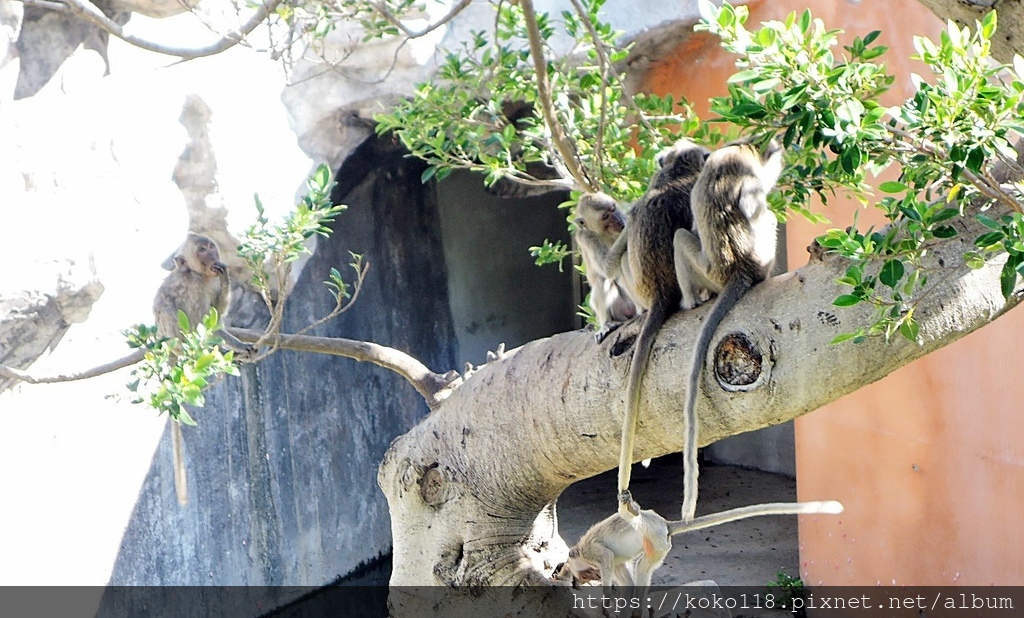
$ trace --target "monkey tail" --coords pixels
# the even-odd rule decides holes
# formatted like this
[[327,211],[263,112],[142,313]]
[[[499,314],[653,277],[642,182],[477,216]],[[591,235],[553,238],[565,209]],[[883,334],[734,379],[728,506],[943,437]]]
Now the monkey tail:
[[184,460],[184,452],[183,437],[180,423],[170,418],[171,428],[171,434],[174,482],[177,498],[180,506],[186,506],[189,502],[187,476]]
[[[628,490],[630,480],[636,428],[639,411],[640,385],[653,349],[653,345],[656,334],[666,320],[671,310],[665,302],[655,302],[648,312],[636,341],[627,379],[626,404],[622,433],[618,481],[618,494]],[[619,514],[628,520],[632,520],[632,515],[627,515],[620,507]]]
[[694,520],[698,491],[698,482],[699,470],[697,460],[697,453],[699,440],[696,407],[697,394],[700,387],[700,380],[711,340],[719,324],[751,285],[741,277],[733,275],[716,300],[711,311],[705,319],[693,348],[684,412],[684,416],[686,424],[684,450],[684,491],[681,517],[683,522]]
[[838,514],[843,512],[844,508],[839,501],[815,501],[813,502],[781,503],[774,503],[758,504],[737,508],[714,514],[700,517],[689,521],[680,520],[667,522],[669,535],[673,536],[688,531],[696,530],[751,517],[769,515],[808,514]]

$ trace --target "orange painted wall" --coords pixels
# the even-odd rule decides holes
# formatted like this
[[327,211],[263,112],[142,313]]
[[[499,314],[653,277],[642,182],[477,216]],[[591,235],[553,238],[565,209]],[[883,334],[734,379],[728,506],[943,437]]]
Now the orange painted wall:
[[[944,585],[1024,584],[1024,528],[1021,524],[1024,493],[1024,382],[1014,376],[1024,364],[1024,312],[1017,311],[956,343],[796,421],[798,495],[802,499],[839,499],[847,511],[839,517],[803,517],[800,523],[801,578],[809,585]],[[911,62],[913,34],[936,38],[943,24],[914,0],[764,0],[751,2],[749,26],[808,8],[830,28],[844,29],[848,38],[881,29],[880,42],[891,47],[885,58],[890,72],[899,76],[886,103],[896,104],[911,92],[909,72],[925,73],[924,66]],[[686,96],[706,118],[708,97],[724,94],[726,78],[734,71],[733,58],[721,50],[713,36],[695,33],[646,75],[643,90]],[[807,262],[805,247],[827,227],[842,227],[851,222],[856,203],[836,198],[825,211],[833,224],[817,228],[795,216],[787,226],[788,259],[791,270]],[[860,211],[861,224],[879,218],[870,210]]]

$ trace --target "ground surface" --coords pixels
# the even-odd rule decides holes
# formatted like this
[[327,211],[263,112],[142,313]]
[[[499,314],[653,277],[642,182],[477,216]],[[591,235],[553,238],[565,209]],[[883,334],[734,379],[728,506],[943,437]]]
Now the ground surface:
[[[768,516],[748,519],[688,533],[675,537],[672,551],[654,577],[653,585],[675,585],[698,580],[714,580],[721,586],[762,586],[775,581],[780,570],[793,577],[799,574],[799,565],[796,516]],[[785,476],[733,467],[704,465],[701,469],[697,516],[755,503],[792,501],[796,499],[795,480]],[[576,542],[589,526],[614,512],[616,475],[614,470],[571,486],[558,501],[559,528],[563,539],[570,545]],[[679,519],[682,496],[682,457],[669,456],[654,461],[649,469],[634,466],[631,491],[642,508],[655,510],[667,519]]]

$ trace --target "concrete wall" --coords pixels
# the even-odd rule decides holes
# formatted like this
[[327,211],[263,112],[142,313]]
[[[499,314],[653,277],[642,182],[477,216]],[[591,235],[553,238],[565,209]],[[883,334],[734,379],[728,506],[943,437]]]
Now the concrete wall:
[[521,199],[495,197],[485,190],[481,175],[457,171],[437,185],[445,260],[449,274],[448,287],[456,338],[458,367],[466,363],[483,364],[487,352],[503,342],[511,349],[529,341],[576,328],[573,294],[573,269],[567,260],[562,271],[555,265],[536,266],[528,248],[548,239],[569,243],[564,210],[556,209],[567,197],[562,191]]
[[[197,413],[199,428],[184,428],[191,500],[187,507],[179,509],[174,496],[168,435],[161,440],[121,545],[109,583],[117,585],[323,585],[390,550],[390,522],[385,499],[376,486],[376,467],[391,440],[427,414],[422,398],[396,373],[340,357],[282,352],[211,390],[206,407]],[[343,271],[351,251],[362,253],[370,264],[369,275],[356,307],[311,334],[368,340],[405,350],[435,368],[454,366],[453,327],[449,308],[438,212],[432,187],[419,183],[423,165],[371,140],[340,171],[336,199],[350,206],[334,223],[335,234],[319,247],[299,278],[283,330],[291,333],[328,311],[334,302],[322,285],[331,266]]]

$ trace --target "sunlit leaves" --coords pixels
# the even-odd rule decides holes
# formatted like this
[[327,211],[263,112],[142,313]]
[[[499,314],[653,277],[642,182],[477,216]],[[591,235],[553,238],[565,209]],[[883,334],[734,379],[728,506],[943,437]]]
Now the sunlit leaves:
[[[376,116],[378,133],[395,133],[412,153],[429,163],[422,180],[441,179],[453,169],[470,169],[483,173],[488,185],[504,178],[533,184],[552,181],[538,175],[539,170],[549,174],[560,167],[560,155],[552,146],[549,130],[538,111],[534,67],[528,49],[522,11],[515,3],[499,3],[495,31],[474,33],[470,41],[446,57],[437,75],[429,83],[419,84],[413,97]],[[669,98],[638,94],[628,98],[624,93],[624,61],[629,50],[619,46],[620,33],[597,16],[604,0],[582,1],[585,17],[571,11],[538,15],[548,63],[548,76],[554,96],[555,115],[572,139],[578,164],[600,189],[625,201],[639,197],[656,168],[653,154],[682,135],[697,131],[697,122],[685,105]],[[575,43],[568,53],[546,46],[556,34],[567,34]],[[554,182],[568,189],[568,182]]]
[[144,360],[133,369],[127,388],[134,394],[132,402],[146,405],[161,413],[166,413],[180,423],[195,425],[185,406],[201,407],[205,404],[204,389],[223,375],[238,375],[238,368],[233,364],[233,351],[222,352],[219,346],[224,342],[216,333],[220,326],[216,309],[212,308],[208,315],[193,329],[184,313],[179,311],[179,322],[184,328],[177,339],[159,338],[155,326],[138,325],[124,332],[130,347],[145,349]]
[[[916,56],[928,67],[930,75],[912,77],[916,92],[900,107],[884,107],[877,98],[893,81],[879,62],[887,48],[876,43],[881,33],[873,31],[837,51],[837,35],[807,11],[763,24],[756,32],[745,29],[746,9],[699,1],[703,23],[697,27],[718,34],[724,48],[739,55],[736,72],[729,81],[729,96],[713,100],[713,110],[727,121],[757,132],[779,134],[788,151],[787,168],[779,182],[781,190],[772,200],[773,209],[808,213],[807,198],[816,194],[824,201],[839,188],[866,202],[873,197],[864,182],[865,170],[876,174],[893,165],[900,177],[880,183],[873,202],[891,221],[886,231],[832,230],[816,239],[825,249],[851,260],[850,270],[837,282],[847,288],[835,299],[836,306],[849,307],[865,303],[875,308],[875,322],[835,340],[861,342],[865,337],[899,335],[917,341],[921,327],[912,314],[928,283],[930,246],[958,235],[956,221],[977,198],[990,198],[994,191],[1005,191],[1009,204],[1022,201],[1016,184],[995,188],[987,173],[993,160],[1014,161],[1017,155],[1009,145],[1024,128],[1024,60],[1015,56],[1012,67],[992,62],[989,44],[998,24],[995,12],[987,13],[973,30],[950,22],[937,41],[915,36]],[[999,221],[978,217],[991,231],[974,240],[975,249],[963,257],[971,268],[981,268],[991,254],[1008,254],[1000,276],[1003,295],[1011,294],[1024,267],[1024,228],[1017,213]]]

